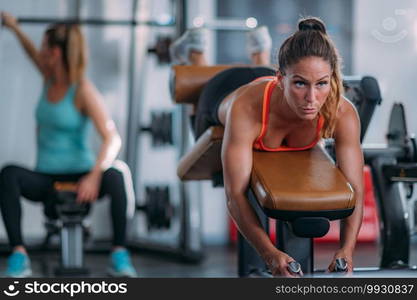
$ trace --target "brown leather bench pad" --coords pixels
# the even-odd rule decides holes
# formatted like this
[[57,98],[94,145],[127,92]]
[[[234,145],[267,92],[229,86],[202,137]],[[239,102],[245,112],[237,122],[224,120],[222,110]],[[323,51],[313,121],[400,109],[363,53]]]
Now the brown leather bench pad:
[[[317,146],[315,148],[305,151],[279,152],[269,152],[253,151],[253,166],[251,180],[251,186],[260,204],[265,208],[273,210],[307,211],[337,210],[354,208],[353,190],[340,171],[333,163],[324,150]],[[183,156],[178,166],[177,173],[181,180],[211,180],[214,174],[222,171],[221,156],[221,147],[223,135],[223,127],[211,127],[200,137],[189,153]]]
[[251,180],[251,186],[258,200],[263,207],[273,210],[306,211],[335,210],[353,208],[354,204],[353,190],[340,171],[334,164],[321,147],[317,146],[310,150],[286,152],[266,152],[254,151],[253,156],[253,166]]

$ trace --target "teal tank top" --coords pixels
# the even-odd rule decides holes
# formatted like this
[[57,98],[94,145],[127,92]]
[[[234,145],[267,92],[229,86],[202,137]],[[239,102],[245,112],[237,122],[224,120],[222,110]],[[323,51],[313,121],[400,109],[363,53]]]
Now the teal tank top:
[[95,158],[93,153],[88,144],[91,123],[88,117],[81,114],[75,106],[75,101],[76,85],[71,85],[68,89],[64,97],[59,101],[54,103],[47,100],[48,83],[44,87],[36,109],[36,118],[38,130],[37,139],[37,154],[36,171],[51,174],[62,174],[86,172],[92,169],[95,162]]

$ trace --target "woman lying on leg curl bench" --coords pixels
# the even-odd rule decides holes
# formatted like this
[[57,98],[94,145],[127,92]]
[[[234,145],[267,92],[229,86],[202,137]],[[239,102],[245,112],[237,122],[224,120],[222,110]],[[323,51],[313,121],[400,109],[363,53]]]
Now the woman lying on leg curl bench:
[[[346,260],[349,274],[353,269],[353,262],[352,258],[363,215],[363,157],[360,145],[360,121],[354,105],[342,96],[343,90],[338,52],[327,33],[323,22],[317,18],[307,18],[299,21],[298,30],[283,43],[278,53],[279,69],[277,73],[266,67],[246,68],[231,68],[216,75],[206,84],[199,98],[194,128],[197,139],[210,126],[223,125],[225,129],[222,148],[223,173],[229,211],[239,230],[254,247],[267,264],[274,275],[289,276],[296,276],[288,270],[289,265],[294,259],[276,248],[263,228],[247,198],[246,192],[250,183],[253,151],[297,151],[310,149],[323,138],[334,138],[337,162],[339,168],[354,190],[356,205],[353,214],[342,221],[341,232],[341,246],[336,252],[328,267],[328,271],[334,271],[337,259],[342,258]],[[189,47],[190,62],[203,63],[207,60],[197,58],[205,55],[198,47]],[[259,52],[266,49],[259,46]]]

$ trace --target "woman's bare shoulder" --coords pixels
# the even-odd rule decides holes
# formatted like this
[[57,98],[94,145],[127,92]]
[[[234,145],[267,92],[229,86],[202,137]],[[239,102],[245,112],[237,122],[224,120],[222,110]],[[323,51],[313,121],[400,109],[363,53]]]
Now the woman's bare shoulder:
[[94,86],[92,82],[87,78],[83,78],[78,82],[77,87],[80,92],[86,92],[91,89],[94,89]]
[[359,134],[360,123],[360,119],[358,113],[354,104],[346,98],[342,97],[337,116],[337,121],[335,131],[335,135],[340,138],[342,136],[346,136],[348,135],[353,136],[355,132]]
[[97,105],[103,105],[103,100],[101,95],[92,81],[86,78],[82,78],[76,85],[76,103],[77,107],[85,113],[87,107],[97,107]]
[[254,108],[258,108],[262,109],[262,101],[264,92],[267,82],[268,81],[261,80],[257,81],[251,82],[243,86],[236,90],[234,96],[235,100],[232,105],[246,108],[251,110]]
[[250,123],[252,127],[262,120],[260,118],[262,111],[262,106],[263,90],[265,83],[256,82],[252,82],[241,87],[230,95],[229,99],[226,104],[228,107],[226,108],[227,112],[226,114],[225,123],[227,123],[229,118],[233,115],[232,119],[237,120],[245,120],[245,123]]
[[337,114],[338,118],[340,118],[348,116],[357,115],[357,111],[355,105],[349,100],[346,97],[342,96],[340,101],[340,105],[339,105]]

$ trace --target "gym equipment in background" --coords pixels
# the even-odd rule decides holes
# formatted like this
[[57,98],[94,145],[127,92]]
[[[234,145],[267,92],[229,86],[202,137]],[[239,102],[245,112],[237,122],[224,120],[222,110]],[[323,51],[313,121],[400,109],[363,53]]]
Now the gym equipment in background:
[[174,145],[173,128],[173,112],[151,112],[151,121],[149,126],[144,126],[139,129],[142,133],[143,132],[149,133],[152,139],[152,145],[155,147],[169,145]]
[[84,237],[82,222],[84,218],[88,213],[90,208],[89,204],[76,202],[76,183],[55,182],[54,187],[55,190],[54,197],[45,202],[45,210],[48,217],[53,218],[57,216],[61,225],[59,228],[60,233],[61,253],[60,265],[55,270],[55,276],[85,276],[89,274],[88,270],[84,265],[83,255],[84,251],[83,243]]
[[143,212],[146,215],[148,230],[157,229],[162,229],[164,228],[169,229],[171,225],[171,220],[174,215],[174,207],[170,201],[170,192],[169,185],[161,186],[156,185],[154,186],[145,186],[145,200],[143,205],[137,205],[136,209]]
[[410,226],[408,220],[408,203],[413,194],[413,185],[417,180],[416,173],[417,171],[416,144],[414,136],[408,133],[406,123],[404,106],[400,103],[395,103],[392,107],[388,129],[387,138],[387,146],[380,148],[372,148],[364,146],[364,152],[365,162],[371,166],[374,183],[378,201],[379,217],[381,221],[380,234],[380,255],[381,257],[380,268],[409,268],[410,244]]

